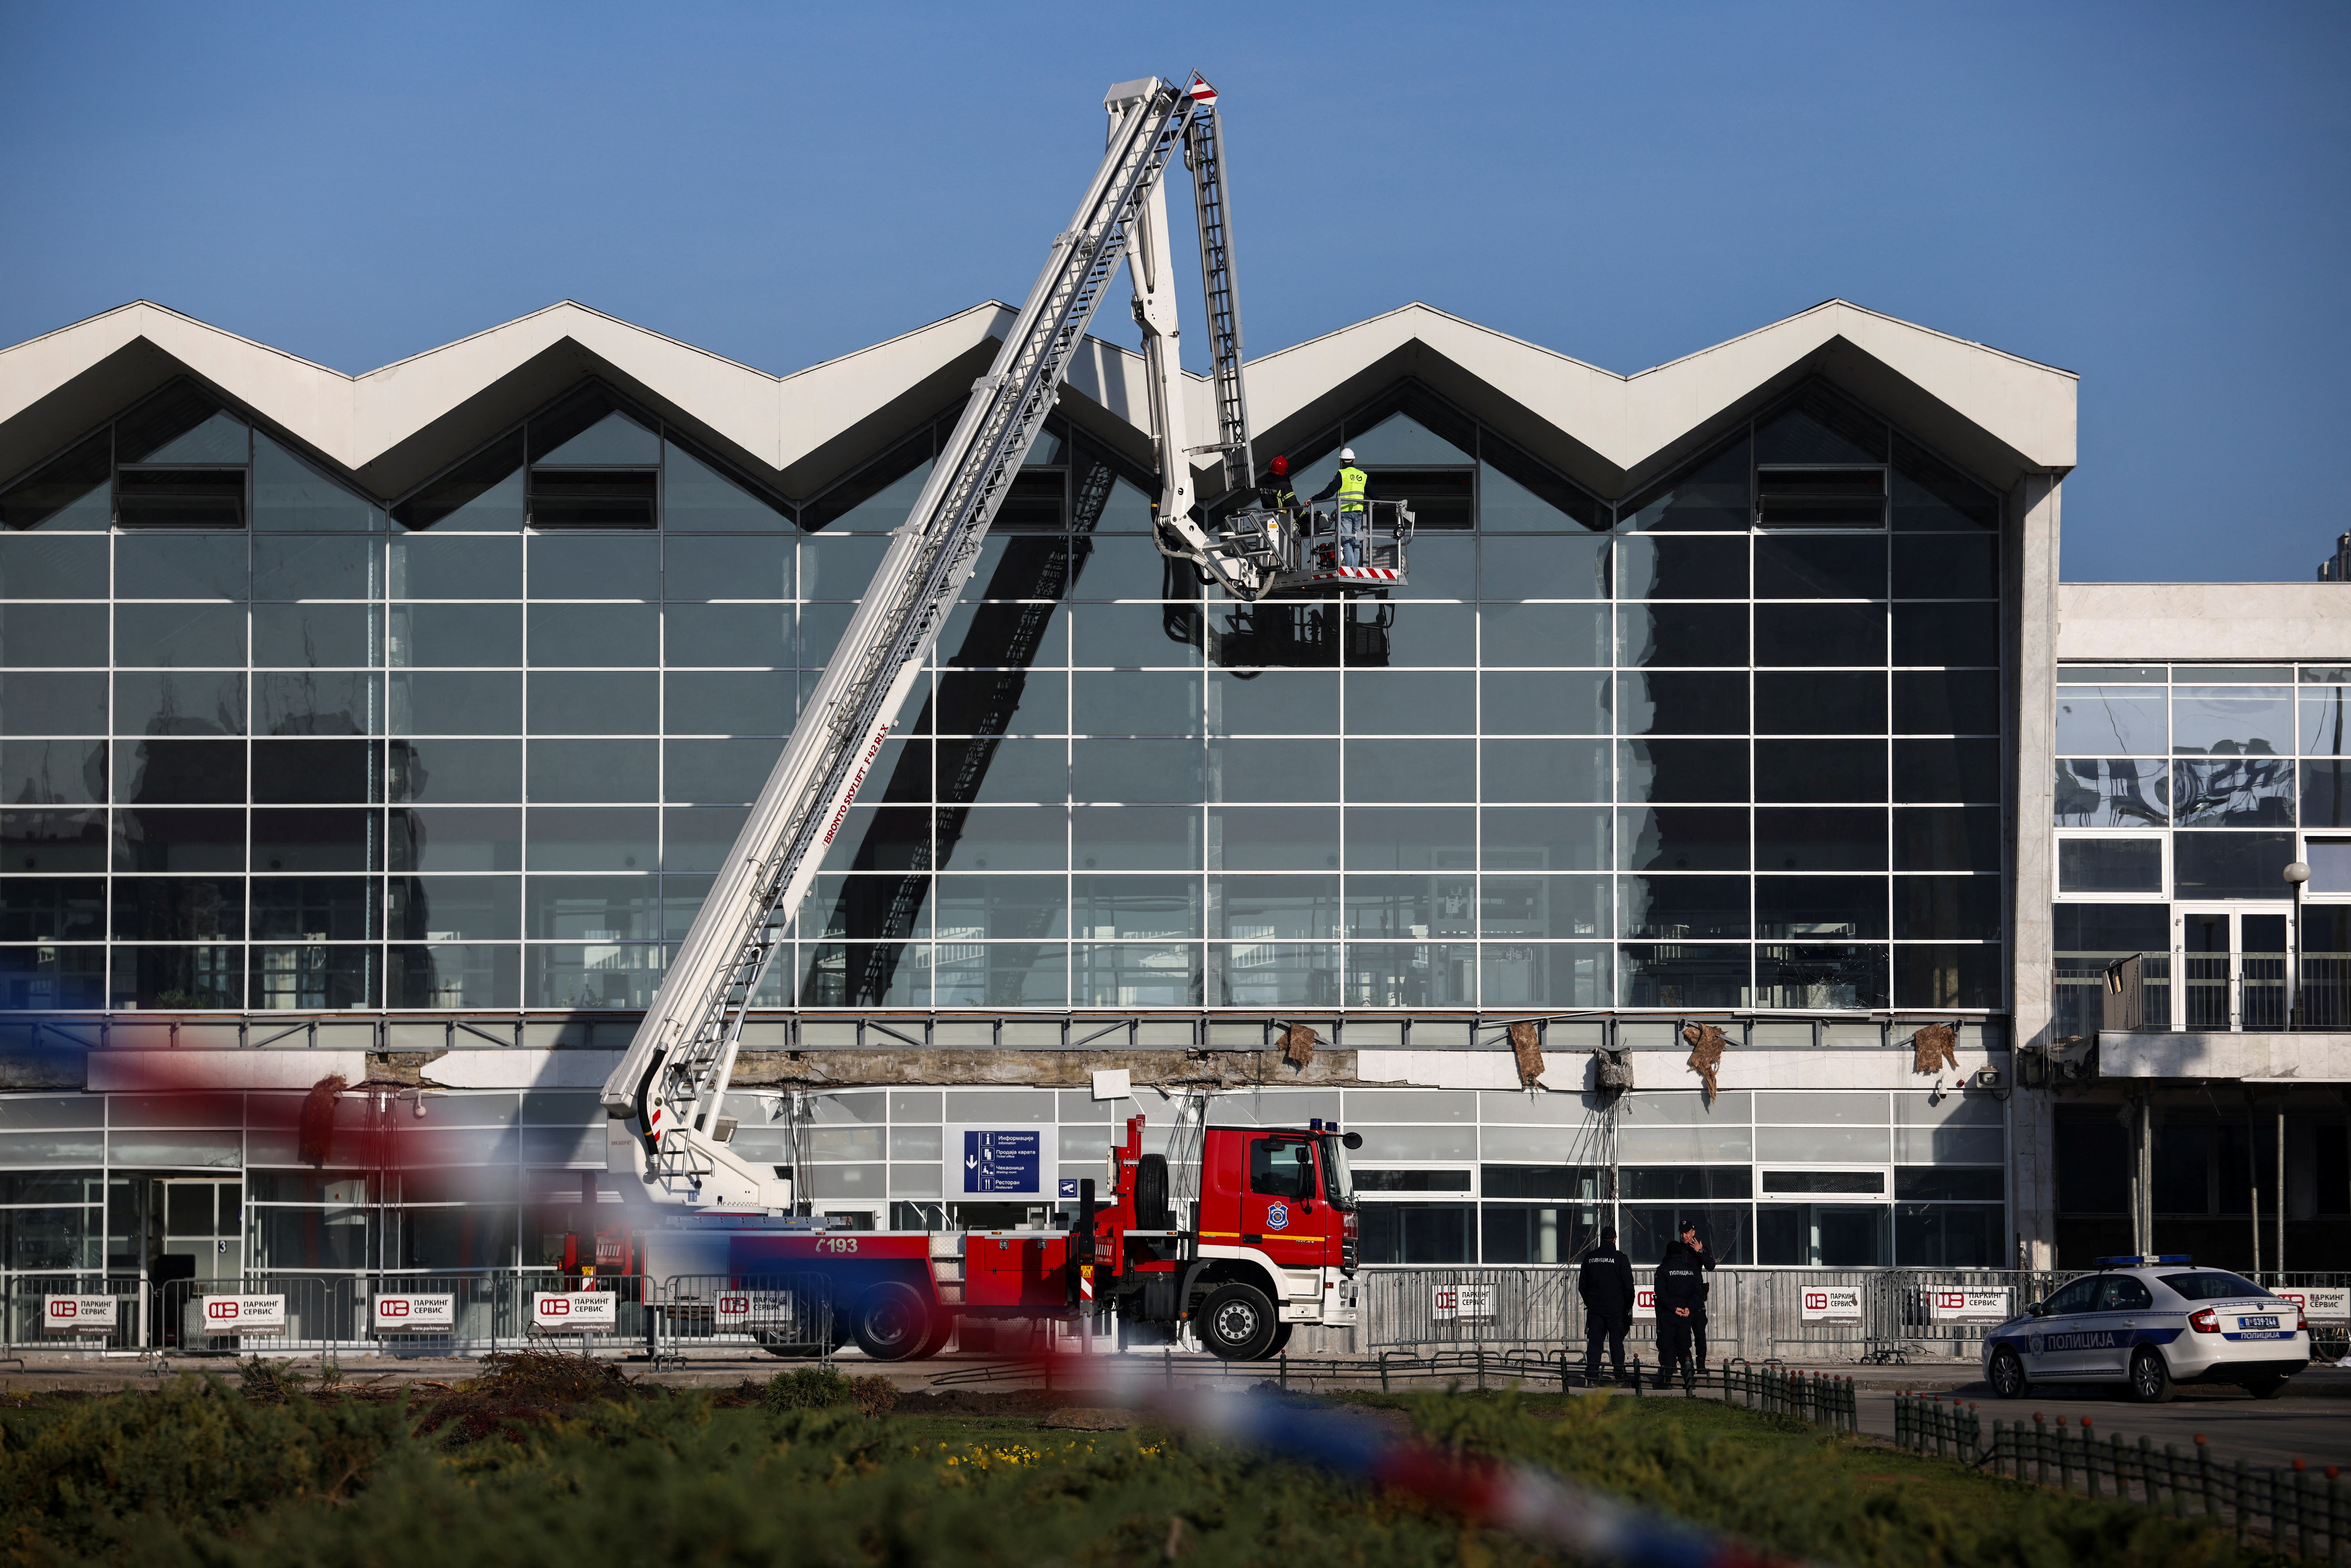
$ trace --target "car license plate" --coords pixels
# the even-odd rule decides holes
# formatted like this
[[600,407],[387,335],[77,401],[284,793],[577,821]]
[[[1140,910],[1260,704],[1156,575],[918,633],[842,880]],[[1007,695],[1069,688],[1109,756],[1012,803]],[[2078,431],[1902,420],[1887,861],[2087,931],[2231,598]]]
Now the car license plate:
[[2240,1330],[2273,1329],[2279,1328],[2279,1319],[2275,1314],[2266,1315],[2241,1315],[2239,1322]]

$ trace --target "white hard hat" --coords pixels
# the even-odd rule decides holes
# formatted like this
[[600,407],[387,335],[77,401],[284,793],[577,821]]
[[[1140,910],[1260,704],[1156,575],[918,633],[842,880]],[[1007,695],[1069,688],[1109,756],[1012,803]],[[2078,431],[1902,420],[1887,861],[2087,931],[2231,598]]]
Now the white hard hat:
[[1355,455],[1352,448],[1343,448],[1339,455],[1339,460],[1343,463],[1350,464],[1354,463]]

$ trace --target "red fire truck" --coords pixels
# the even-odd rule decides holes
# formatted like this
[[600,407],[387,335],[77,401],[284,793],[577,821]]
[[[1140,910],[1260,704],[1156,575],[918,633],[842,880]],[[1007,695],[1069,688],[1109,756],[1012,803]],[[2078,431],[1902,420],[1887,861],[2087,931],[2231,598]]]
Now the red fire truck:
[[[1112,1150],[1104,1191],[1081,1179],[1069,1229],[1002,1229],[939,1233],[779,1228],[772,1217],[701,1215],[670,1216],[645,1238],[648,1265],[661,1277],[699,1279],[748,1300],[768,1291],[820,1291],[830,1301],[832,1337],[880,1360],[909,1359],[936,1354],[958,1329],[977,1326],[1059,1321],[1114,1334],[1121,1325],[1152,1324],[1190,1333],[1214,1355],[1248,1361],[1279,1354],[1298,1322],[1347,1325],[1357,1321],[1357,1218],[1347,1153],[1361,1138],[1318,1119],[1304,1129],[1207,1126],[1198,1135],[1196,1166],[1186,1161],[1186,1198],[1172,1197],[1168,1158],[1143,1151],[1144,1116],[1128,1119],[1123,1144]],[[774,1349],[798,1343],[778,1333]]]

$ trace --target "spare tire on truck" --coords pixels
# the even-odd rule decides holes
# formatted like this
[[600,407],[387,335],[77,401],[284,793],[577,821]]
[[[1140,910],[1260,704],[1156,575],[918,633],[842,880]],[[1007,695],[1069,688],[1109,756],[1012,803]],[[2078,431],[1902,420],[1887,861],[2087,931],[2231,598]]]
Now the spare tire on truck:
[[1140,1157],[1135,1171],[1134,1203],[1137,1228],[1144,1230],[1163,1230],[1170,1228],[1172,1222],[1169,1205],[1169,1171],[1165,1156],[1155,1154],[1145,1154]]

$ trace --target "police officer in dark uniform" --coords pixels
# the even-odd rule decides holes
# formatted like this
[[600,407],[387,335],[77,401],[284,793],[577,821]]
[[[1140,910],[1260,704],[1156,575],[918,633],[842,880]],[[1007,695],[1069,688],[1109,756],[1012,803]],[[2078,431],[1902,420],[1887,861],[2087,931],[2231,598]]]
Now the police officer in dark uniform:
[[[1658,1387],[1667,1386],[1677,1368],[1688,1368],[1693,1320],[1703,1315],[1705,1294],[1704,1270],[1697,1253],[1680,1240],[1668,1247],[1655,1271],[1653,1281],[1659,1344]],[[1695,1227],[1686,1222],[1681,1230],[1685,1236],[1694,1233]]]
[[1689,1319],[1696,1366],[1702,1372],[1708,1364],[1708,1303],[1710,1299],[1711,1281],[1709,1277],[1716,1266],[1717,1257],[1707,1249],[1695,1223],[1685,1220],[1680,1232],[1680,1243],[1697,1261],[1702,1270],[1698,1303]]
[[1577,1289],[1585,1309],[1587,1337],[1585,1369],[1587,1383],[1597,1383],[1602,1340],[1608,1342],[1615,1377],[1621,1381],[1625,1372],[1625,1341],[1635,1296],[1635,1276],[1629,1256],[1615,1246],[1616,1233],[1613,1228],[1602,1228],[1598,1244],[1583,1257]]

